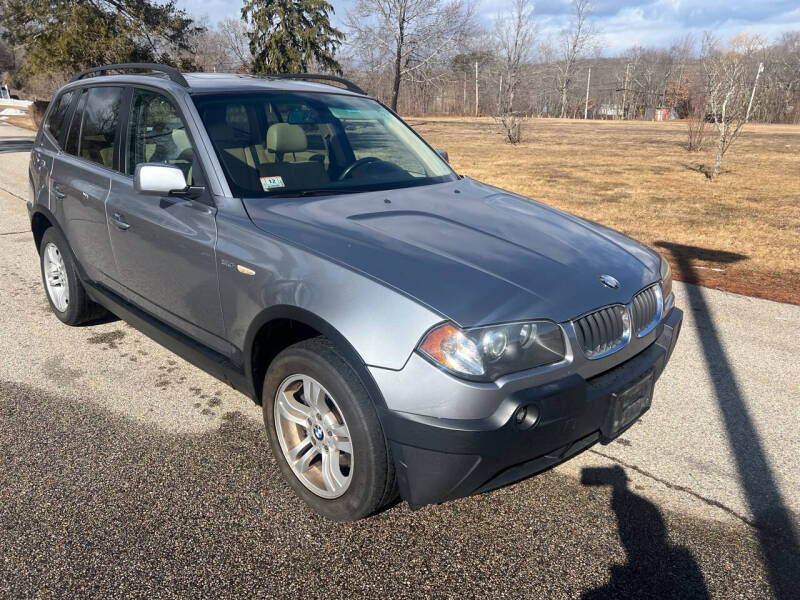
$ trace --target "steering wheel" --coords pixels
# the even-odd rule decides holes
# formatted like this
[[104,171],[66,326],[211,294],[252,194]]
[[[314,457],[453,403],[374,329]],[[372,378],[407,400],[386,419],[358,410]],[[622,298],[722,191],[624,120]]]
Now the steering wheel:
[[338,178],[338,181],[342,181],[350,176],[354,170],[368,164],[383,162],[385,162],[376,157],[365,157],[356,160],[345,168]]

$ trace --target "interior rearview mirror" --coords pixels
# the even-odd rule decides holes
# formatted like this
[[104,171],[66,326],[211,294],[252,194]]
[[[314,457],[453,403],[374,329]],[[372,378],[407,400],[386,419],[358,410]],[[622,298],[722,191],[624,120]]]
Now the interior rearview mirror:
[[159,163],[143,163],[136,166],[134,181],[134,187],[135,191],[146,194],[160,195],[165,196],[175,192],[181,192],[186,190],[188,186],[183,171],[177,167]]
[[449,155],[447,151],[443,149],[436,149],[436,153],[444,160],[449,163]]

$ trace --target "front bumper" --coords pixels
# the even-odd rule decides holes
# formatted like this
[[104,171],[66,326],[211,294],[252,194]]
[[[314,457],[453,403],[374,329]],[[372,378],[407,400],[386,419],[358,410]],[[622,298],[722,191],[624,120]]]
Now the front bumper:
[[[655,341],[636,355],[608,371],[587,379],[575,373],[541,386],[515,391],[503,403],[503,409],[481,419],[446,419],[382,409],[381,419],[393,453],[401,495],[413,508],[491,490],[533,475],[571,457],[598,442],[607,443],[610,439],[606,426],[614,394],[631,386],[651,372],[655,381],[663,371],[678,338],[683,312],[674,307],[666,318]],[[527,407],[527,417],[518,424],[514,415],[519,407]]]

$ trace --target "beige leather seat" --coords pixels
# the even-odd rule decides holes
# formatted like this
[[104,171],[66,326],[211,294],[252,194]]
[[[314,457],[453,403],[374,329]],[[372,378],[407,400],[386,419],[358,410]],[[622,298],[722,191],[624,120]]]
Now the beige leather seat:
[[280,176],[287,188],[312,188],[322,186],[329,182],[329,178],[321,160],[295,160],[300,153],[302,158],[307,158],[308,143],[305,132],[300,125],[285,123],[276,123],[268,128],[266,144],[268,153],[274,155],[275,159],[273,163],[261,164],[259,171],[261,176],[275,177]]

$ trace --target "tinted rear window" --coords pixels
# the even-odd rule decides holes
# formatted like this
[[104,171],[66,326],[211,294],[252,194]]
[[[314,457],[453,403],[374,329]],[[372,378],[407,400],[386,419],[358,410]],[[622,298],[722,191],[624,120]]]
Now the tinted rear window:
[[66,153],[67,152],[74,155],[78,155],[79,139],[80,133],[87,96],[87,90],[83,90],[77,106],[73,114],[65,146]]
[[91,87],[83,94],[73,118],[66,149],[69,152],[110,169],[114,167],[114,147],[123,90],[121,87]]
[[48,130],[56,140],[60,140],[61,135],[64,130],[65,126],[66,117],[74,95],[74,91],[70,91],[63,94],[55,101],[56,103],[48,118],[46,126]]
[[121,103],[122,87],[94,87],[89,89],[87,102],[83,117],[83,124],[81,132],[79,156],[83,158],[102,165],[108,168],[113,168],[113,157],[114,145]]

